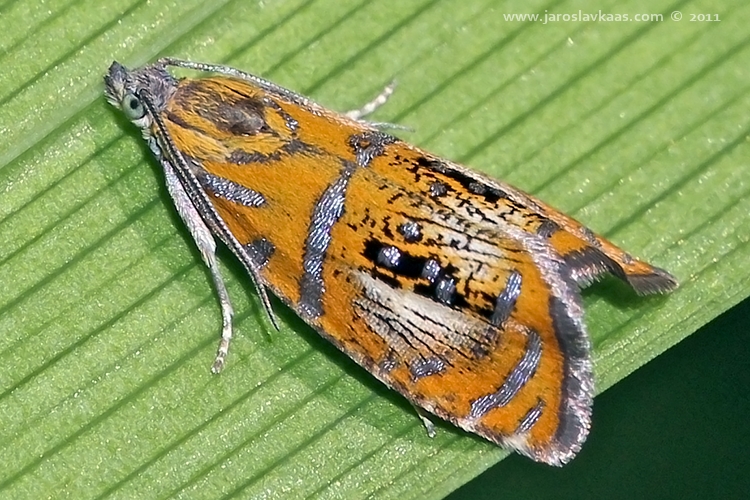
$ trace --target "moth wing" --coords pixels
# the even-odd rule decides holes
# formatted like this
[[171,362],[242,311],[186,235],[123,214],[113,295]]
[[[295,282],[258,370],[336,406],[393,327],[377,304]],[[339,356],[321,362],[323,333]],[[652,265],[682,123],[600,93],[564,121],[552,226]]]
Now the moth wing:
[[[549,464],[563,464],[578,451],[588,432],[593,391],[589,341],[583,325],[578,283],[602,271],[598,265],[575,266],[570,249],[553,235],[532,228],[532,219],[542,220],[548,209],[507,186],[430,155],[374,130],[321,113],[301,114],[280,99],[272,105],[250,85],[231,81],[233,103],[218,101],[198,118],[180,113],[206,91],[224,93],[227,83],[209,79],[188,82],[174,98],[184,100],[164,122],[232,240],[230,246],[247,268],[325,338],[415,404],[468,430]],[[463,184],[466,178],[505,195],[480,196],[480,190]],[[314,130],[328,141],[319,145],[305,131]],[[580,227],[558,218],[573,229],[556,232],[574,234]]]
[[[336,293],[326,295],[320,333],[383,381],[415,404],[463,428],[537,460],[560,466],[576,454],[588,433],[593,392],[589,341],[582,320],[582,311],[577,286],[558,271],[563,264],[552,248],[541,238],[510,229],[508,233],[496,232],[492,246],[499,255],[513,255],[513,261],[498,262],[484,273],[474,272],[472,276],[454,275],[456,291],[451,301],[439,296],[439,283],[422,290],[416,285],[422,278],[412,281],[380,267],[376,269],[350,265],[350,261],[336,260],[326,273],[326,281]],[[461,261],[460,252],[444,251],[445,261],[460,269],[477,268],[476,263]],[[476,308],[479,294],[494,297],[491,309]],[[422,222],[422,232],[430,234],[430,222]],[[446,228],[436,224],[435,231],[447,232]]]
[[627,282],[639,294],[665,293],[677,287],[677,280],[665,270],[638,259],[631,255],[571,217],[532,197],[526,193],[506,184],[495,181],[513,199],[529,207],[549,221],[548,226],[545,230],[548,235],[550,243],[564,261],[574,279],[581,285],[585,286],[598,279],[602,273],[608,272]]
[[608,272],[627,282],[639,294],[665,293],[677,287],[677,280],[666,271],[634,257],[571,217],[509,184],[480,175],[487,184],[501,190],[513,201],[524,206],[545,220],[538,229],[540,234],[547,237],[551,245],[562,258],[571,277],[583,288],[600,278],[602,274]]
[[[320,264],[320,287],[304,288],[305,257],[293,251],[305,247],[303,240],[293,244],[286,240],[315,231],[284,227],[295,224],[269,207],[256,208],[207,186],[213,206],[244,249],[238,258],[259,267],[267,286],[324,337],[409,401],[459,426],[540,461],[560,465],[576,454],[588,432],[593,391],[588,338],[584,329],[578,287],[560,272],[563,263],[545,239],[510,226],[479,228],[469,221],[454,220],[421,197],[398,196],[404,189],[381,182],[373,170],[358,169],[349,178],[349,196],[339,220],[331,226],[330,241]],[[383,260],[384,249],[397,249],[409,269],[394,268]],[[422,240],[410,243],[398,232],[417,219]],[[206,171],[228,173],[233,166],[204,163]],[[373,218],[373,206],[387,211]],[[294,190],[289,191],[287,203],[294,204]]]

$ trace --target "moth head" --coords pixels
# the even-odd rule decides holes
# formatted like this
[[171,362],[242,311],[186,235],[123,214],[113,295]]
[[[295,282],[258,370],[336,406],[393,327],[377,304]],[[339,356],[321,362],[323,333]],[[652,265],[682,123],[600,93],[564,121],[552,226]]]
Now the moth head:
[[167,72],[164,66],[159,64],[150,65],[136,70],[130,70],[115,61],[113,62],[104,78],[105,86],[105,97],[110,104],[122,110],[128,119],[146,132],[152,124],[153,118],[152,114],[161,112],[169,99],[176,90],[177,80]]

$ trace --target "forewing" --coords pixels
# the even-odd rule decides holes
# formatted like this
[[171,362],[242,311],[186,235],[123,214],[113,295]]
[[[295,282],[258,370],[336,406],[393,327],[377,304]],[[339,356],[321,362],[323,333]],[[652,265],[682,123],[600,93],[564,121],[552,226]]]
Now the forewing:
[[316,110],[308,112],[246,82],[207,79],[184,82],[162,116],[168,132],[208,195],[214,209],[240,245],[233,245],[244,264],[259,273],[267,286],[313,327],[385,383],[416,404],[456,424],[542,461],[559,465],[577,452],[588,430],[593,392],[588,339],[584,330],[578,290],[551,236],[538,229],[544,225],[544,218],[475,178],[472,185],[461,170],[357,122]]

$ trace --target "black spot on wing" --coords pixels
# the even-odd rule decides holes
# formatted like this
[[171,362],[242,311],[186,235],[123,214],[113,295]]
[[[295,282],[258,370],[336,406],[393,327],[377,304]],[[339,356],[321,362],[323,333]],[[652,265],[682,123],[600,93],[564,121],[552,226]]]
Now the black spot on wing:
[[[456,289],[457,281],[454,276],[456,269],[451,266],[442,267],[435,259],[414,255],[374,239],[369,239],[365,243],[362,255],[378,267],[386,269],[396,276],[410,279],[414,281],[413,292],[443,304],[456,307],[468,307],[467,301]],[[378,271],[377,275],[381,280],[386,274]],[[398,284],[398,280],[392,278],[389,282]],[[427,284],[419,281],[428,280]]]
[[[484,198],[488,203],[493,204],[497,203],[501,199],[507,199],[508,197],[506,193],[496,188],[489,186],[478,180],[471,177],[466,174],[451,167],[442,161],[421,156],[415,160],[418,166],[435,171],[445,177],[457,182],[467,191],[477,196]],[[431,196],[439,196],[432,192],[433,189],[431,185]]]
[[[402,252],[395,247],[370,238],[365,243],[363,254],[370,261],[379,266],[385,267],[397,275],[412,278],[419,278],[421,274],[427,259],[422,257],[418,257]],[[398,258],[394,259],[395,252],[398,252]]]
[[449,189],[448,185],[443,182],[439,181],[433,181],[429,187],[429,193],[430,197],[434,198],[438,198],[444,196],[448,193]]
[[425,264],[422,276],[427,278],[430,284],[417,283],[414,287],[414,292],[418,294],[445,305],[460,309],[469,307],[467,300],[457,289],[457,281],[455,277],[456,269],[450,265],[443,267],[439,265],[436,260],[429,259]]
[[413,221],[407,221],[397,227],[397,231],[403,236],[406,241],[411,243],[415,242],[419,242],[422,238],[422,230],[420,226],[417,222]]

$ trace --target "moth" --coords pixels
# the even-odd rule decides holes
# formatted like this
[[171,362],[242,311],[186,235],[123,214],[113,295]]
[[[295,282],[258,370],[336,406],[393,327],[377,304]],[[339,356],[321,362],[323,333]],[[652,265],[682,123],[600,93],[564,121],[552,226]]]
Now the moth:
[[[167,58],[133,71],[114,61],[105,77],[106,98],[139,128],[163,170],[169,193],[211,273],[222,309],[223,329],[213,371],[218,373],[224,366],[232,333],[232,307],[215,255],[217,238],[243,263],[272,322],[277,325],[267,292],[274,294],[320,334],[381,381],[408,399],[423,416],[425,411],[540,462],[562,466],[580,450],[589,430],[594,387],[590,341],[584,325],[580,290],[609,272],[641,294],[668,292],[678,285],[673,275],[633,257],[579,223],[518,189],[414,147],[361,118],[363,113],[340,114],[262,78],[228,67]],[[167,70],[172,66],[213,74],[204,78],[176,78]]]

